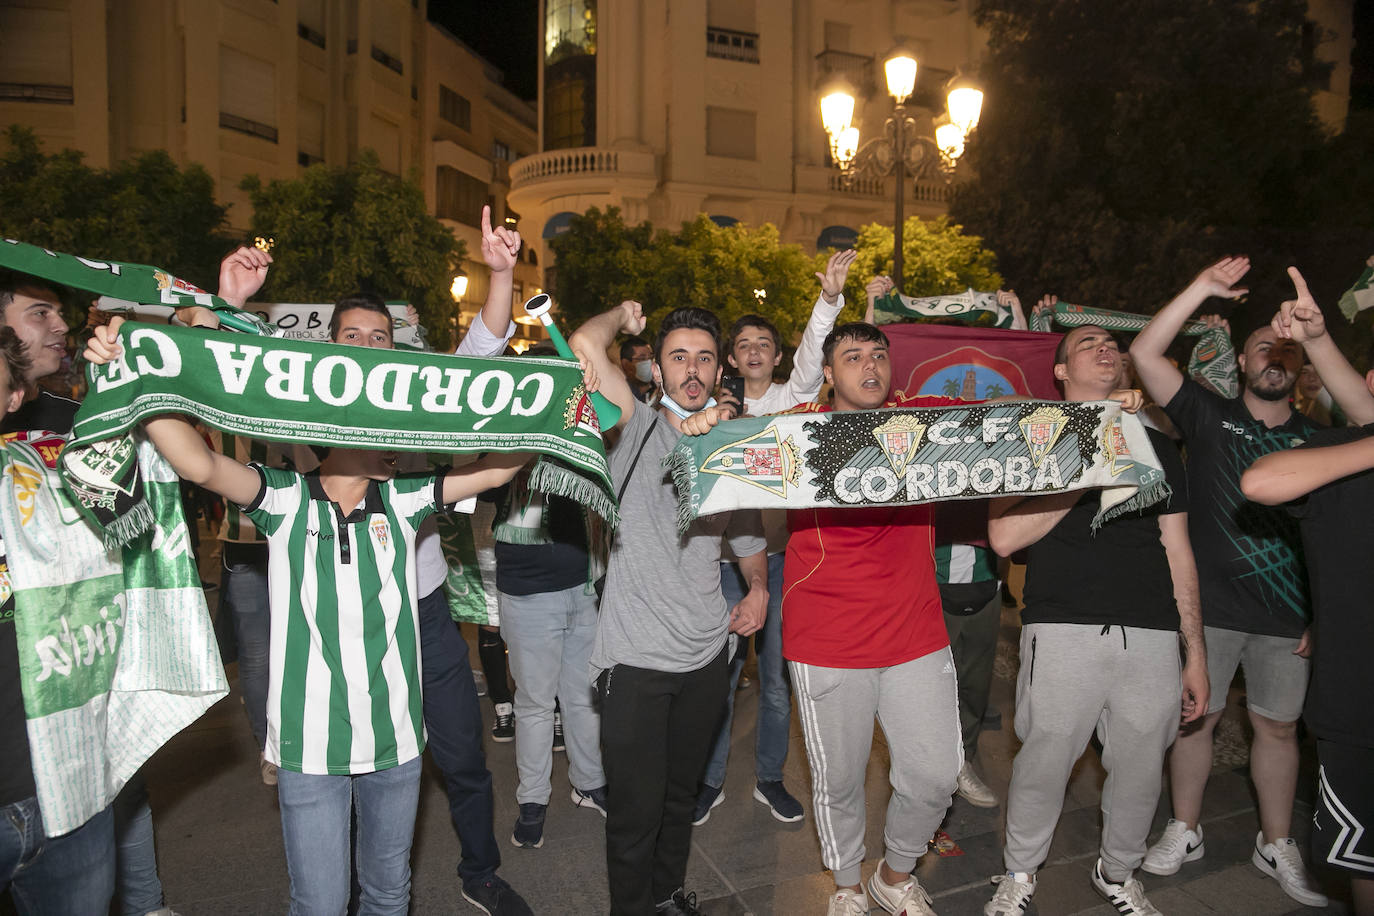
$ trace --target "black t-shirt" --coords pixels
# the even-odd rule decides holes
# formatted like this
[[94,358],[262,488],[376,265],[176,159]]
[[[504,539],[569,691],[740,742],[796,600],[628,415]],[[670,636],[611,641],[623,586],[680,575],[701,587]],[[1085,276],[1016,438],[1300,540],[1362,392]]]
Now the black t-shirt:
[[[1289,508],[1299,520],[1312,593],[1314,654],[1305,713],[1307,723],[1319,738],[1366,747],[1374,747],[1374,678],[1368,670],[1374,653],[1374,564],[1369,560],[1374,531],[1374,471],[1365,471],[1332,483],[1309,494],[1307,498]],[[1373,425],[1319,431],[1303,447],[1331,446],[1374,436]]]
[[6,433],[16,431],[45,430],[66,434],[71,431],[75,416],[80,406],[79,402],[55,395],[45,390],[40,390],[36,398],[23,404],[19,410],[5,416],[0,423],[0,432]]
[[1301,539],[1296,520],[1282,507],[1266,507],[1246,500],[1239,486],[1242,473],[1256,460],[1266,454],[1299,445],[1323,427],[1293,410],[1285,423],[1271,429],[1253,417],[1241,399],[1224,399],[1188,379],[1165,408],[1185,438],[1187,470],[1193,505],[1189,520],[1191,540],[1198,568],[1203,622],[1209,626],[1256,634],[1296,638],[1306,629],[1310,615],[1306,571],[1302,562]]
[[1167,557],[1160,536],[1158,516],[1188,511],[1188,483],[1176,446],[1159,431],[1146,428],[1173,494],[1136,514],[1124,514],[1102,524],[1095,534],[1090,526],[1099,508],[1101,490],[1089,489],[1051,531],[1028,548],[1022,623],[1064,623],[1112,625],[1178,631],[1179,619]]
[[[17,637],[14,618],[15,608],[10,575],[3,545],[0,540],[0,806],[35,796],[36,788],[33,780],[22,694]],[[6,416],[0,426],[3,433],[33,430],[47,430],[64,434],[69,434],[79,403],[40,390],[38,397],[24,404],[20,410]]]
[[519,596],[548,593],[587,584],[588,572],[588,553],[584,515],[578,504],[560,496],[549,496],[544,510],[550,543],[524,545],[496,541],[494,547],[496,562],[496,583],[498,590],[506,594]]

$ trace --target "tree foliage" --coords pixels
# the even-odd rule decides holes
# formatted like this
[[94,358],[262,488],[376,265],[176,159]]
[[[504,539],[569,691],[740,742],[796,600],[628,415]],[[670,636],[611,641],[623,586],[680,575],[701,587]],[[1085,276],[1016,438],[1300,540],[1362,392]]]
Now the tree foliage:
[[[807,256],[797,244],[782,244],[775,226],[718,226],[703,214],[674,232],[656,230],[647,222],[627,227],[617,207],[603,211],[594,208],[572,219],[568,230],[550,243],[557,258],[552,284],[562,320],[570,329],[625,298],[643,302],[651,334],[664,314],[680,305],[706,307],[720,316],[724,330],[744,314],[759,313],[776,323],[785,342],[797,340],[820,292],[815,273],[823,270],[830,251]],[[944,218],[927,223],[913,217],[906,222],[904,245],[909,293],[918,295],[1000,287],[994,255]],[[893,237],[891,229],[874,223],[861,229],[845,290],[846,304],[839,321],[860,320],[865,308],[864,286],[874,274],[891,272]],[[761,300],[754,291],[767,291]]]
[[[155,265],[200,286],[213,289],[220,259],[232,243],[222,235],[227,208],[214,202],[212,177],[197,163],[180,168],[165,151],[150,151],[105,170],[86,165],[80,152],[68,149],[54,154],[44,153],[36,136],[26,128],[11,125],[5,133],[6,147],[0,158],[0,231],[4,236],[80,256]],[[85,304],[69,303],[74,312],[67,317],[84,320]]]
[[[990,291],[1002,288],[1003,280],[997,269],[997,256],[983,246],[981,237],[964,234],[962,227],[942,216],[930,222],[909,216],[904,223],[903,242],[903,294],[918,297],[949,293],[961,293],[969,289]],[[864,286],[875,275],[890,275],[893,268],[894,231],[886,224],[874,223],[861,227],[855,247],[858,253],[844,289],[847,300],[865,304]]]
[[245,177],[241,186],[250,196],[254,211],[252,226],[254,235],[274,239],[273,264],[260,298],[268,302],[328,302],[359,291],[411,302],[420,313],[422,323],[433,327],[442,325],[455,308],[448,290],[465,245],[428,211],[421,188],[414,180],[405,180],[382,170],[375,153],[366,149],[346,168],[332,168],[320,163],[309,168],[298,178],[264,183],[256,176]]
[[760,313],[774,322],[787,342],[798,337],[820,290],[814,275],[818,260],[805,254],[797,244],[782,244],[773,225],[720,227],[704,215],[683,224],[678,232],[657,231],[647,222],[627,227],[617,207],[604,210],[593,208],[571,220],[568,231],[552,240],[551,246],[557,258],[552,289],[562,322],[570,329],[626,298],[643,302],[651,335],[662,317],[676,307],[695,306],[710,309],[720,318],[723,329],[745,314]]
[[[1313,230],[1350,203],[1328,197],[1347,178],[1332,171],[1330,150],[1310,101],[1326,70],[1312,63],[1312,28],[1305,25],[1305,0],[1149,0],[1113,5],[1110,16],[1096,0],[983,0],[977,16],[990,35],[983,72],[987,100],[981,124],[970,143],[967,159],[976,177],[956,190],[952,216],[986,238],[1012,283],[1058,293],[1067,300],[1106,307],[1152,312],[1208,262],[1227,253],[1249,253],[1257,266],[1248,280],[1257,309],[1271,312],[1279,297],[1292,296],[1283,269],[1297,257],[1320,262],[1332,246],[1313,246]],[[1327,283],[1336,291],[1358,274],[1363,254]],[[1346,143],[1340,147],[1347,162],[1368,157]]]

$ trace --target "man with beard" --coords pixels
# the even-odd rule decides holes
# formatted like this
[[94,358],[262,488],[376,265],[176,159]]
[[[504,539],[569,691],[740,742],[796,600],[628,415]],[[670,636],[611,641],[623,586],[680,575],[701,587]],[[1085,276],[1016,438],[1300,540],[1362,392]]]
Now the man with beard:
[[[610,470],[621,508],[621,523],[614,536],[591,661],[601,702],[603,766],[607,783],[606,851],[612,916],[697,916],[696,899],[683,890],[698,783],[724,712],[727,688],[727,630],[748,638],[764,624],[768,601],[766,544],[757,510],[700,517],[681,535],[677,529],[677,490],[661,463],[677,442],[683,420],[715,403],[710,396],[720,377],[718,319],[700,308],[678,308],[664,317],[655,340],[653,378],[663,392],[658,410],[636,401],[623,375],[605,352],[618,333],[639,334],[645,326],[640,303],[626,302],[579,327],[570,342],[589,374],[599,377],[602,393],[622,411],[619,440],[609,455]],[[720,569],[722,537],[727,535],[748,591],[732,608],[722,595]]]
[[[1239,664],[1245,666],[1248,714],[1254,730],[1249,766],[1258,798],[1261,829],[1251,861],[1296,900],[1310,906],[1325,906],[1328,900],[1311,884],[1290,831],[1299,757],[1296,729],[1308,683],[1308,593],[1296,522],[1284,510],[1264,508],[1246,500],[1240,488],[1241,473],[1260,456],[1303,443],[1320,427],[1292,409],[1288,401],[1304,359],[1301,344],[1266,325],[1250,334],[1237,360],[1244,379],[1241,397],[1228,401],[1182,375],[1163,355],[1187,319],[1209,297],[1236,299],[1247,290],[1234,288],[1250,268],[1247,257],[1226,258],[1207,269],[1158,313],[1130,348],[1138,374],[1154,400],[1163,406],[1185,438],[1192,509],[1188,522],[1197,560],[1212,700],[1200,726],[1177,737],[1170,760],[1173,817],[1141,867],[1152,874],[1168,875],[1205,854],[1199,818],[1203,795],[1212,764],[1213,731],[1226,705],[1227,689]],[[1339,403],[1363,407],[1363,382],[1349,367],[1341,374],[1334,345],[1314,347],[1311,358]],[[1289,269],[1300,297],[1307,292],[1300,275]]]

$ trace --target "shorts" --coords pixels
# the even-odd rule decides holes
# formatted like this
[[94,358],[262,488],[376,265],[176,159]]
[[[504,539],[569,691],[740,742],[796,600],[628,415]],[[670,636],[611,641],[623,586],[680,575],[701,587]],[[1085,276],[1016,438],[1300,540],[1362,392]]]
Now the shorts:
[[1313,814],[1313,829],[1311,837],[1311,861],[1351,872],[1363,879],[1374,879],[1374,779],[1374,748],[1357,746],[1319,740],[1317,744],[1319,766],[1317,799]]
[[1218,713],[1225,708],[1228,689],[1239,664],[1245,672],[1247,706],[1254,713],[1277,722],[1294,722],[1301,716],[1308,684],[1310,661],[1293,653],[1300,639],[1245,633],[1241,631],[1204,627],[1211,695],[1208,714]]

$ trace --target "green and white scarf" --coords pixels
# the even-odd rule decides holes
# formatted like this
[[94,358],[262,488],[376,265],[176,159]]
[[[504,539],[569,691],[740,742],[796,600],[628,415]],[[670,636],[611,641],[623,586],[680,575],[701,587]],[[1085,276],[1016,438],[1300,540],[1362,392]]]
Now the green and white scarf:
[[1022,401],[935,408],[910,407],[810,414],[786,414],[725,422],[701,437],[684,436],[664,461],[679,488],[679,529],[684,531],[694,518],[742,508],[849,508],[910,505],[940,501],[1103,488],[1101,506],[1092,525],[1155,503],[1171,492],[1142,423],[1114,401],[1078,402]]
[[108,299],[108,304],[116,308],[133,308],[141,304],[159,304],[174,309],[191,306],[201,306],[215,311],[226,328],[269,336],[280,333],[275,327],[252,313],[241,310],[220,298],[153,266],[84,258],[47,249],[10,239],[0,239],[0,266],[43,278],[60,285],[90,291]]
[[150,443],[140,439],[134,450],[151,518],[151,528],[122,550],[107,551],[96,529],[87,524],[52,466],[52,454],[62,439],[54,434],[20,433],[0,443],[4,475],[0,487],[0,526],[14,590],[16,634],[33,774],[48,836],[67,834],[109,805],[125,782],[162,745],[226,694],[228,689],[189,540],[176,476]]
[[499,625],[500,621],[495,578],[495,558],[490,531],[493,511],[490,503],[479,501],[473,515],[441,513],[435,517],[447,566],[447,572],[443,588],[452,620],[480,625]]
[[226,334],[199,329],[126,323],[120,329],[121,356],[89,371],[90,390],[74,422],[74,443],[62,455],[63,474],[84,510],[105,530],[111,543],[124,543],[150,521],[138,498],[127,439],[118,439],[144,418],[167,413],[187,413],[228,434],[329,446],[456,453],[528,451],[542,456],[531,472],[531,488],[572,498],[613,524],[617,518],[600,433],[576,364],[565,360],[462,357]]
[[[1236,355],[1229,335],[1222,328],[1210,328],[1201,321],[1189,321],[1184,326],[1180,334],[1199,338],[1190,356],[1187,373],[1223,397],[1233,398],[1240,394]],[[1149,316],[1058,302],[1051,316],[1038,312],[1031,316],[1031,330],[1049,332],[1054,322],[1070,328],[1091,324],[1110,330],[1138,333],[1153,319]]]
[[965,293],[916,298],[906,296],[895,291],[874,300],[875,324],[923,322],[960,323],[979,326],[1009,328],[1014,320],[1011,311],[998,303],[995,292],[979,292],[969,289]]
[[1353,321],[1358,312],[1374,306],[1374,256],[1367,260],[1365,268],[1350,289],[1343,293],[1338,302],[1338,306],[1348,321]]

